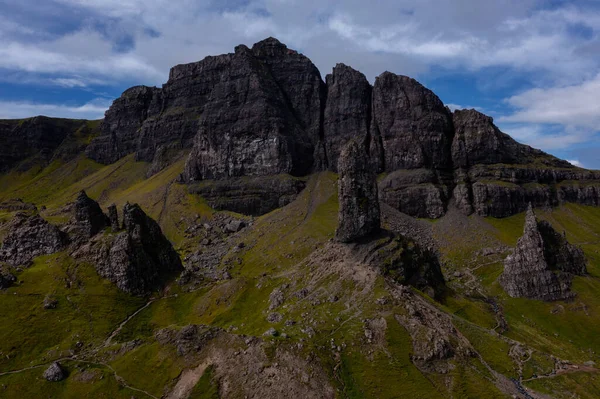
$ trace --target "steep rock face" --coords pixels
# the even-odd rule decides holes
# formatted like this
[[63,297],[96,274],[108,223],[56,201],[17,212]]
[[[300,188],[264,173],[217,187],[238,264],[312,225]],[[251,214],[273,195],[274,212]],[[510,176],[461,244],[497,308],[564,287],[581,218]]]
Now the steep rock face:
[[99,204],[88,196],[83,189],[78,195],[74,205],[74,216],[73,221],[80,229],[80,234],[83,234],[86,239],[88,239],[100,232],[109,225],[109,221],[107,217],[103,212]]
[[223,71],[221,81],[216,84],[211,93],[211,100],[205,106],[195,144],[186,164],[184,178],[189,181],[247,176],[260,176],[287,173],[294,175],[305,175],[312,166],[314,147],[309,136],[286,105],[288,100],[271,75],[268,67],[259,61],[246,46],[237,46],[235,54],[231,57],[229,67]]
[[291,203],[306,186],[305,181],[286,175],[258,177],[249,177],[221,180],[203,181],[190,187],[190,192],[198,194],[204,198],[211,207],[217,210],[227,210],[247,215],[259,216]]
[[122,290],[139,296],[159,287],[163,275],[183,270],[180,259],[170,243],[163,234],[158,224],[144,213],[138,205],[126,204],[123,210],[123,225],[124,231],[115,236],[103,237],[99,236],[88,245],[79,255],[89,256],[95,264],[98,274],[114,283]]
[[103,134],[96,139],[86,148],[86,154],[92,159],[98,162],[106,164],[112,163],[126,155],[134,152],[138,149],[139,131],[143,123],[148,116],[148,109],[158,89],[144,86],[136,86],[127,90],[115,101],[105,114],[105,118],[101,129]]
[[[504,271],[499,280],[501,285],[511,297],[523,297],[548,301],[571,298],[574,294],[570,292],[571,274],[585,274],[585,260],[581,251],[567,243],[565,239],[556,233],[548,223],[539,223],[530,205],[527,211],[523,236],[518,241],[517,246],[512,254],[507,257],[504,263]],[[540,231],[544,231],[545,240]]]
[[376,176],[372,169],[365,146],[352,139],[344,148],[339,159],[339,218],[339,223],[335,238],[341,242],[352,242],[380,231],[380,212]]
[[455,168],[467,168],[479,164],[522,164],[533,162],[536,156],[544,155],[542,152],[516,142],[508,135],[500,131],[493,123],[493,119],[475,110],[456,110],[453,114],[453,121],[455,133],[452,145],[452,157]]
[[448,110],[436,95],[413,79],[408,77],[385,72],[377,78],[373,90],[373,113],[375,134],[380,136],[384,152],[384,169],[389,172],[401,169],[412,169],[423,168],[442,169],[451,167],[452,163],[450,150],[453,136],[452,118]]
[[600,182],[600,174],[576,168],[567,162],[551,156],[541,151],[516,142],[509,136],[501,132],[493,123],[493,119],[474,110],[460,110],[453,113],[455,135],[452,147],[456,186],[453,193],[457,204],[466,214],[473,212],[483,216],[506,217],[526,210],[529,202],[539,207],[552,207],[568,201],[591,205],[599,204]]
[[582,249],[569,243],[564,235],[559,234],[547,221],[538,221],[538,227],[544,243],[544,256],[551,270],[558,270],[575,275],[585,275],[587,272],[587,263]]
[[[172,67],[168,82],[159,89],[140,86],[128,90],[111,107],[102,126],[103,135],[94,140],[87,150],[88,156],[107,164],[129,153],[135,153],[137,160],[152,162],[148,174],[152,175],[174,162],[184,149],[192,147],[182,178],[183,182],[236,179],[245,176],[265,178],[285,174],[300,176],[326,169],[337,171],[340,149],[351,138],[365,139],[375,171],[386,173],[380,184],[382,201],[411,216],[437,218],[444,215],[451,200],[466,214],[501,217],[524,211],[529,201],[538,206],[555,206],[565,202],[600,205],[600,173],[585,171],[533,148],[518,143],[498,129],[491,118],[474,110],[450,111],[435,94],[411,78],[386,72],[379,76],[373,88],[361,73],[339,63],[323,83],[318,70],[309,59],[271,37],[249,48],[240,44],[233,53],[207,58],[203,61]],[[235,191],[245,194],[247,188],[233,189],[233,182],[212,185],[220,191],[228,185],[226,200],[220,202],[223,209],[258,208],[235,196]],[[266,199],[270,205],[288,193],[281,191]]]
[[5,262],[12,266],[19,266],[26,265],[36,257],[55,253],[65,248],[68,243],[68,237],[55,226],[50,224],[38,215],[29,216],[23,213],[17,213],[9,225],[9,231],[2,244],[0,251],[0,261]]
[[289,108],[312,145],[316,147],[321,140],[322,111],[325,106],[326,89],[319,71],[309,58],[291,49],[274,38],[271,37],[253,45],[252,51],[256,58],[267,66],[277,85],[283,93]]
[[354,138],[363,142],[368,136],[370,123],[372,87],[363,74],[343,64],[337,64],[332,73],[326,76],[327,94],[327,101],[324,113],[324,139],[327,158],[330,169],[337,172],[338,158],[345,143]]
[[[450,112],[436,95],[413,79],[387,72],[377,77],[373,90],[372,120],[371,129],[373,138],[371,142],[372,152],[375,157],[379,156],[378,170],[391,173],[381,182],[382,201],[411,216],[437,218],[445,213],[452,177],[452,168],[451,145],[454,133]],[[404,170],[421,169],[416,172],[393,172]]]
[[85,127],[87,121],[50,118],[40,116],[22,120],[0,120],[0,172],[5,172],[25,160],[32,162],[38,160],[45,164],[51,160],[61,145],[71,136],[75,135],[78,130]]
[[448,195],[448,190],[447,186],[431,183],[437,181],[437,177],[435,171],[428,169],[415,169],[413,170],[399,170],[388,174],[379,182],[379,190],[382,201],[398,210],[411,216],[425,218],[439,218],[445,214]]

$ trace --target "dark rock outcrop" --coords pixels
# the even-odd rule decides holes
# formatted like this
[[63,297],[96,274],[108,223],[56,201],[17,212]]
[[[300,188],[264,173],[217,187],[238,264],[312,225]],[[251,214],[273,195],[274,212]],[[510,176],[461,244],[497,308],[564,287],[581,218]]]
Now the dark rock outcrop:
[[343,149],[339,159],[339,184],[338,188],[339,196],[339,223],[335,238],[341,242],[351,242],[368,236],[380,230],[380,212],[376,176],[371,165],[365,145],[352,139]]
[[[87,129],[87,122],[82,120],[61,119],[40,116],[32,118],[19,120],[0,120],[0,172],[5,172],[18,165],[20,170],[25,170],[34,165],[40,165],[44,166],[54,158],[62,145],[67,143],[69,138],[73,138],[80,132]],[[60,154],[70,158],[77,155],[79,148],[76,144],[70,154]]]
[[417,217],[436,218],[442,216],[445,212],[452,180],[452,168],[451,145],[454,134],[451,115],[449,111],[435,94],[411,78],[386,72],[377,78],[373,90],[373,104],[371,129],[372,135],[371,147],[374,154],[380,154],[381,160],[378,165],[378,169],[389,173],[380,184],[381,196],[382,201],[404,213]]
[[120,226],[119,221],[117,208],[115,204],[111,204],[108,208],[108,216],[110,224],[110,226],[113,232],[116,232],[120,230]]
[[372,87],[363,74],[343,64],[337,64],[332,73],[326,76],[327,91],[327,101],[324,113],[324,139],[327,158],[330,169],[337,172],[338,159],[343,146],[351,139],[355,138],[360,141],[364,141],[368,137],[371,114],[371,105]]
[[43,376],[47,381],[54,382],[58,382],[63,380],[68,377],[65,371],[59,362],[55,362],[50,365],[48,369],[45,370]]
[[134,152],[138,149],[139,132],[144,122],[148,116],[148,109],[158,89],[144,86],[135,86],[125,91],[112,105],[106,112],[104,121],[102,125],[102,135],[97,138],[87,147],[86,152],[87,155],[98,162],[108,164],[116,161],[126,155]]
[[79,250],[75,255],[79,257],[86,257],[93,262],[100,276],[109,280],[122,290],[137,295],[143,295],[161,286],[163,276],[183,270],[181,261],[177,253],[162,232],[159,226],[154,220],[147,216],[137,204],[133,205],[127,203],[123,210],[123,225],[124,231],[116,235],[98,236]]
[[306,182],[288,175],[279,175],[266,177],[249,177],[232,179],[204,181],[190,186],[190,192],[198,194],[203,197],[212,208],[219,210],[227,210],[247,215],[261,215],[291,203],[306,186]]
[[74,214],[73,223],[79,227],[79,234],[81,234],[87,239],[91,238],[108,226],[110,222],[107,216],[103,212],[99,204],[88,196],[83,189],[78,195],[74,205]]
[[381,140],[384,153],[384,170],[389,172],[401,169],[417,169],[421,168],[438,169],[448,169],[452,167],[451,146],[454,133],[451,114],[438,97],[415,80],[408,77],[385,72],[377,78],[373,90],[373,119],[372,128],[374,135],[374,140]]
[[18,280],[16,278],[12,273],[10,273],[8,269],[0,265],[0,290],[5,289],[9,287]]
[[[318,140],[319,85],[309,77],[314,75],[307,71],[306,58],[276,45],[270,40],[263,47],[260,42],[251,50],[244,46],[237,46],[235,54],[215,58],[215,62],[225,63],[219,80],[212,90],[210,100],[204,107],[194,147],[187,161],[184,177],[186,181],[221,179],[244,176],[261,176],[285,173],[299,176],[307,174],[313,165],[313,153]],[[316,110],[317,131],[315,126],[312,108]],[[317,68],[315,78],[320,81]],[[315,100],[313,108],[308,104]]]
[[547,222],[538,223],[534,212],[530,204],[527,212],[523,236],[518,241],[517,246],[512,254],[507,257],[504,263],[504,271],[500,277],[499,282],[508,294],[512,297],[523,297],[547,301],[551,301],[570,298],[575,295],[570,291],[572,274],[584,274],[586,270],[584,257],[581,250],[568,244],[564,238],[556,233]]
[[272,196],[265,196],[252,182],[248,188],[240,178],[247,177],[277,180],[279,175],[305,176],[312,172],[327,169],[337,171],[339,154],[344,144],[353,137],[366,143],[376,173],[385,172],[380,185],[381,201],[414,217],[437,218],[445,214],[451,201],[464,213],[484,216],[505,217],[524,211],[530,201],[537,206],[556,206],[566,202],[600,206],[600,173],[585,171],[533,148],[518,143],[495,126],[493,119],[474,110],[450,111],[435,94],[413,79],[387,72],[379,76],[372,88],[362,73],[339,63],[324,83],[310,59],[270,37],[249,48],[240,44],[233,53],[206,58],[202,61],[173,67],[167,83],[160,88],[136,87],[126,91],[111,107],[102,126],[102,136],[95,139],[86,151],[90,157],[102,163],[112,162],[127,154],[135,153],[137,160],[152,162],[149,174],[157,173],[186,152],[180,150],[192,147],[181,181],[190,183],[207,182],[205,193],[218,208],[260,214],[286,203],[293,190],[274,183],[276,190]]
[[29,216],[23,213],[17,213],[9,225],[9,230],[0,250],[0,261],[5,262],[13,266],[19,266],[26,265],[32,261],[35,257],[51,254],[58,252],[65,248],[68,243],[68,236],[64,233],[60,231],[58,227],[50,224],[38,215]]

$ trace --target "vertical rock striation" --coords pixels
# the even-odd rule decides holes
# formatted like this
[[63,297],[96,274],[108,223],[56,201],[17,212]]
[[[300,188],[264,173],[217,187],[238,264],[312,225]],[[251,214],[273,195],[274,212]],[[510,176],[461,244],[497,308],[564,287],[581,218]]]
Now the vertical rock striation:
[[339,159],[339,202],[340,206],[339,213],[339,224],[336,234],[337,240],[345,243],[355,241],[380,231],[380,212],[376,176],[372,168],[365,145],[352,139],[343,149]]
[[500,277],[499,282],[508,294],[512,297],[522,297],[550,301],[571,298],[574,294],[570,291],[571,277],[574,273],[580,275],[586,273],[585,260],[581,250],[567,243],[565,239],[554,231],[547,222],[538,222],[530,204],[527,211],[523,236],[518,241],[517,246],[512,254],[507,257],[504,263],[504,271]]
[[327,91],[327,101],[324,113],[324,134],[325,148],[330,169],[336,172],[338,171],[338,159],[345,144],[350,140],[354,138],[360,141],[365,141],[369,134],[372,88],[363,74],[343,64],[337,64],[333,70],[332,74],[327,75],[326,79]]
[[[127,90],[107,111],[100,135],[85,150],[89,157],[103,163],[109,163],[134,152],[136,160],[152,162],[148,174],[158,173],[181,155],[181,150],[191,148],[182,177],[188,183],[218,181],[224,184],[204,184],[203,189],[210,192],[226,189],[224,197],[214,201],[236,210],[247,208],[254,212],[269,211],[273,206],[247,206],[246,192],[250,192],[256,201],[256,187],[245,187],[242,177],[279,179],[281,175],[304,176],[315,171],[326,170],[338,171],[338,158],[345,143],[354,138],[365,141],[376,173],[385,173],[379,184],[381,201],[414,217],[438,218],[444,215],[451,202],[466,214],[476,213],[482,216],[506,217],[524,211],[530,201],[536,206],[557,206],[567,201],[600,206],[600,173],[580,169],[533,148],[518,143],[498,129],[491,118],[474,110],[459,110],[452,113],[435,94],[413,79],[388,72],[381,74],[372,87],[362,73],[339,63],[323,82],[315,65],[305,56],[289,48],[274,38],[268,38],[249,48],[240,44],[234,53],[208,57],[199,62],[176,66],[171,69],[168,82],[158,89],[140,86]],[[260,192],[260,200],[270,204],[285,203],[294,190],[285,189],[267,198]],[[0,166],[11,154],[0,151]],[[3,128],[0,122],[0,143],[3,136]]]

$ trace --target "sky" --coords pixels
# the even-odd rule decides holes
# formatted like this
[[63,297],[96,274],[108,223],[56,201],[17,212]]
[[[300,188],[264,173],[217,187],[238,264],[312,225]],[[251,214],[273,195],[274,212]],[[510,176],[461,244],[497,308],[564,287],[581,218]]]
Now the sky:
[[45,115],[59,117],[99,119],[117,96],[129,87],[140,84],[159,86],[167,81],[170,66],[201,60],[206,56],[232,52],[237,44],[250,45],[271,35],[311,58],[324,78],[339,61],[363,72],[371,82],[384,71],[411,76],[432,90],[451,108],[475,108],[493,117],[499,127],[519,141],[544,150],[586,168],[600,169],[600,0],[380,0],[371,2],[353,0],[0,0],[0,119]]

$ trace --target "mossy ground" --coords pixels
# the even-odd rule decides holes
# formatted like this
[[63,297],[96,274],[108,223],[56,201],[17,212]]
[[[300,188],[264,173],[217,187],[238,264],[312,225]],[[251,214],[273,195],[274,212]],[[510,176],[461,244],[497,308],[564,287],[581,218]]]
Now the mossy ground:
[[[42,381],[43,366],[7,376],[1,373],[41,365],[98,347],[124,319],[146,304],[146,299],[121,294],[114,286],[98,277],[90,265],[76,264],[65,252],[36,259],[33,266],[18,273],[19,283],[0,294],[0,397],[144,397],[116,381],[111,367],[128,384],[160,397],[188,365],[181,363],[171,349],[162,347],[153,339],[157,329],[195,324],[210,324],[239,334],[260,336],[272,326],[288,337],[272,338],[272,346],[302,341],[307,354],[316,353],[341,398],[450,397],[460,398],[505,397],[491,381],[489,371],[476,359],[455,364],[449,375],[443,377],[420,370],[410,361],[413,349],[410,335],[393,317],[401,308],[376,306],[376,300],[388,295],[386,281],[378,275],[369,286],[345,274],[321,273],[309,263],[314,254],[328,245],[337,225],[337,177],[329,172],[310,177],[305,191],[291,204],[254,220],[252,227],[235,237],[246,245],[243,250],[231,251],[225,258],[232,264],[231,279],[208,285],[190,292],[172,283],[164,297],[157,293],[156,300],[130,320],[113,340],[111,346],[98,352],[103,364],[87,365],[67,360],[68,380],[53,384]],[[600,209],[570,204],[551,211],[538,211],[538,216],[549,221],[573,243],[582,246],[589,261],[589,276],[574,278],[573,287],[578,296],[571,302],[546,303],[507,297],[496,282],[505,252],[487,258],[477,253],[481,248],[495,245],[514,246],[523,229],[523,214],[503,219],[472,217],[463,234],[444,229],[444,219],[433,224],[438,240],[446,244],[441,249],[449,290],[437,307],[452,316],[455,326],[494,371],[515,379],[522,375],[524,386],[555,397],[600,397],[600,380],[597,373],[582,371],[536,380],[554,369],[553,356],[579,364],[588,361],[600,362]],[[63,208],[83,188],[104,207],[112,203],[138,202],[160,225],[183,256],[196,245],[184,235],[187,227],[214,214],[204,201],[174,181],[183,168],[184,157],[155,176],[146,178],[149,165],[128,157],[106,167],[81,157],[66,163],[57,161],[46,168],[0,176],[0,199],[19,198],[47,208],[41,215],[58,224],[70,218]],[[387,323],[384,343],[375,346],[364,341],[363,319],[383,316]],[[191,397],[218,397],[218,382],[209,366],[195,388]],[[269,310],[269,296],[274,289],[287,285],[285,307]],[[509,353],[517,341],[531,350],[531,355],[519,365]],[[504,332],[495,331],[499,320],[490,305],[490,297],[499,305],[508,327]],[[57,310],[43,310],[42,302],[47,294],[59,299]],[[118,355],[109,353],[134,340],[140,340],[134,349]],[[281,313],[284,321],[272,324],[265,319],[272,310]],[[96,377],[90,381],[80,377],[87,367],[94,368]],[[311,287],[308,298],[293,295],[302,287]],[[345,346],[337,356],[331,348],[332,343]],[[314,326],[314,336],[303,331],[306,325]],[[8,220],[13,213],[0,213],[0,221]],[[337,301],[327,300],[332,291],[339,297]],[[298,324],[286,327],[284,320],[295,320]],[[462,272],[461,278],[452,277],[455,272]]]

